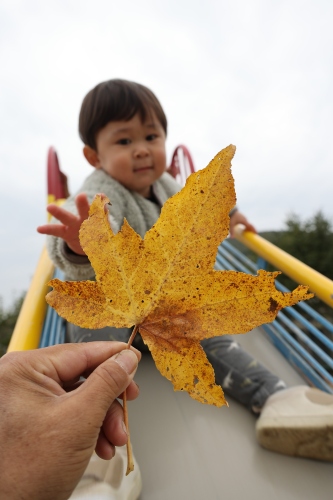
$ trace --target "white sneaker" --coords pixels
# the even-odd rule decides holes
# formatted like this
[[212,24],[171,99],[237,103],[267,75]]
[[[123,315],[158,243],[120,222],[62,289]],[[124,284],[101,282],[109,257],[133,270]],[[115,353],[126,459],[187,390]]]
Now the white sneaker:
[[125,475],[127,464],[127,455],[126,446],[121,447],[117,447],[115,456],[109,461],[100,459],[96,454],[93,454],[81,480],[72,494],[69,500],[137,500],[141,492],[142,486],[142,482],[140,470],[134,456],[134,470],[129,475]]
[[269,397],[264,406],[256,425],[256,433],[258,442],[265,448],[283,454],[328,461],[333,461],[333,396],[320,390],[304,386],[297,386],[277,392]]

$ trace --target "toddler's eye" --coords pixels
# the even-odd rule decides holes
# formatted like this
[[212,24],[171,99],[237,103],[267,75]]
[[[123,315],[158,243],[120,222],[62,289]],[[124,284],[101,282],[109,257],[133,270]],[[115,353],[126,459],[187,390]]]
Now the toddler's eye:
[[130,139],[124,138],[121,139],[116,142],[121,145],[126,145],[130,144]]
[[146,139],[147,141],[151,141],[157,138],[157,134],[151,134],[147,136]]

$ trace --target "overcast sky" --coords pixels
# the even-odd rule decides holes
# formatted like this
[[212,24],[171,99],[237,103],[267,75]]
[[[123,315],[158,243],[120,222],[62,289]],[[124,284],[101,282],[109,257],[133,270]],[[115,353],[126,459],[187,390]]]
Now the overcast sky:
[[77,131],[78,114],[83,97],[97,83],[112,78],[125,78],[145,84],[153,90],[162,103],[169,121],[168,158],[179,142],[188,146],[197,169],[204,167],[219,150],[231,143],[237,146],[233,167],[239,207],[260,230],[281,229],[288,214],[293,211],[306,219],[320,209],[332,220],[333,98],[333,2],[329,0],[169,0],[161,3],[156,0],[47,0],[0,0],[0,48],[1,66],[0,89],[1,128],[0,139],[1,278],[0,293],[6,306],[29,285],[45,239],[34,228],[45,221],[46,185],[46,159],[48,147],[53,145],[58,153],[62,169],[68,174],[71,193],[92,170],[82,157],[82,148]]

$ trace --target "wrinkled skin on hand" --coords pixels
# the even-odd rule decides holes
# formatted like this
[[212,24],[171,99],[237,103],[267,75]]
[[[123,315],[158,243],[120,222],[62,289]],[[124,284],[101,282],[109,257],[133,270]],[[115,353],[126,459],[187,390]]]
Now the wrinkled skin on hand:
[[[92,342],[88,343],[60,345],[34,351],[8,353],[0,359],[0,461],[1,465],[0,498],[21,499],[61,500],[68,498],[80,479],[94,450],[101,458],[110,459],[114,454],[114,447],[126,444],[127,436],[123,424],[123,410],[116,398],[125,391],[129,400],[137,398],[138,388],[133,379],[141,354],[133,348],[127,350],[125,344],[118,342]],[[81,383],[80,376],[88,377]]]

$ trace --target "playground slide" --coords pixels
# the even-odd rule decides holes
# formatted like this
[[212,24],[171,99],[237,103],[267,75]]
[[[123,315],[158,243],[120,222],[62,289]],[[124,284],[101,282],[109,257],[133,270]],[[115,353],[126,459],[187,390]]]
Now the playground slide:
[[[140,500],[218,500],[222,499],[231,500],[299,500],[331,500],[333,493],[333,464],[279,455],[260,448],[255,439],[255,417],[239,404],[229,399],[229,407],[216,408],[193,401],[186,393],[174,392],[171,384],[159,374],[150,356],[144,353],[136,378],[141,390],[140,398],[128,405],[133,448],[143,476],[143,490]],[[63,323],[54,313],[46,308],[44,298],[47,291],[47,283],[55,271],[45,250],[43,250],[8,350],[34,349],[42,346],[64,341]],[[309,380],[303,372],[294,368],[286,358],[275,348],[263,328],[259,328],[246,335],[239,335],[235,337],[251,354],[291,385],[305,384]],[[48,192],[54,200],[64,198],[65,190],[56,194]],[[324,380],[329,390],[332,385],[325,374]],[[55,170],[59,169],[58,162],[54,160]],[[55,156],[54,150],[48,155]]]

